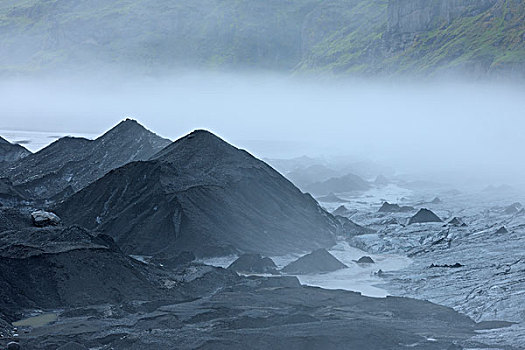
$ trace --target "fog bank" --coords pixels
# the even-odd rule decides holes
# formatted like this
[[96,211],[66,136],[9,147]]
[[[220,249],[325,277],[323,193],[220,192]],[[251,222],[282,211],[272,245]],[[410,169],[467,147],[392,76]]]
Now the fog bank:
[[85,76],[72,79],[5,80],[0,83],[0,130],[24,130],[87,134],[100,134],[125,117],[135,118],[150,129],[165,137],[175,139],[197,128],[209,129],[227,140],[261,157],[284,158],[306,155],[315,156],[347,156],[353,159],[367,159],[391,166],[398,171],[431,174],[464,180],[473,176],[482,176],[489,182],[507,182],[520,183],[525,174],[525,166],[521,160],[523,147],[522,131],[525,126],[525,89],[521,86],[464,83],[415,84],[354,81],[348,82],[315,82],[277,76],[216,74],[200,73],[159,79],[147,78],[125,80],[109,76],[104,80],[94,81]]

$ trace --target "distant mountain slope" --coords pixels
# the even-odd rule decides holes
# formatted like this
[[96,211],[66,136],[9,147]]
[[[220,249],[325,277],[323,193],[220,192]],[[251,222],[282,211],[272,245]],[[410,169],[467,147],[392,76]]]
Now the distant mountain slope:
[[13,163],[7,168],[0,172],[1,176],[8,177],[16,187],[28,194],[33,198],[44,198],[48,199],[54,196],[77,191],[104,175],[109,171],[132,161],[147,159],[169,144],[169,140],[162,138],[147,130],[135,121],[129,119],[122,122],[106,133],[95,140],[90,140],[82,138],[65,137],[58,140],[41,150]]
[[310,0],[268,1],[246,0],[206,0],[182,1],[122,0],[109,2],[100,0],[73,1],[69,0],[26,0],[22,1],[6,1],[0,5],[0,72],[42,72],[60,68],[77,72],[107,65],[129,68],[148,73],[181,67],[230,68],[251,68],[305,72],[359,75],[434,75],[461,70],[476,76],[499,75],[525,76],[525,3],[521,0]]
[[324,211],[310,195],[304,194],[291,183],[265,163],[255,158],[245,151],[233,147],[209,132],[198,130],[176,141],[148,161],[131,163],[115,170],[58,205],[57,212],[66,222],[79,224],[111,235],[126,253],[149,255],[163,253],[168,255],[187,250],[201,256],[219,255],[244,252],[274,255],[305,251],[333,245],[340,226],[334,217]]
[[93,0],[78,1],[66,0],[30,0],[21,2],[13,2],[0,7],[0,66],[8,70],[14,66],[26,71],[59,68],[64,65],[72,67],[95,68],[101,63],[123,66],[137,66],[139,70],[146,71],[183,66],[218,67],[252,67],[290,70],[301,59],[301,33],[303,19],[320,0],[268,0],[264,1],[242,0],[173,0],[123,0],[115,1]]

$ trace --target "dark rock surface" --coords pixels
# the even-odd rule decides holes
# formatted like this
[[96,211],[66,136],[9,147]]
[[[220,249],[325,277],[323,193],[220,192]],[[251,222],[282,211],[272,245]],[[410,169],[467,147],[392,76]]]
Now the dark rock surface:
[[7,314],[12,314],[22,308],[56,308],[62,306],[80,306],[99,303],[117,303],[130,298],[138,299],[159,296],[161,292],[150,282],[148,274],[142,265],[123,255],[108,236],[94,236],[82,228],[74,226],[63,228],[30,228],[0,232],[0,308]]
[[133,161],[146,160],[169,144],[170,140],[164,139],[149,131],[135,121],[126,119],[95,140],[90,140],[82,138],[66,137],[60,139],[36,153],[30,155],[11,164],[9,168],[0,171],[0,175],[7,177],[19,188],[31,194],[31,198],[51,198],[60,194],[69,194],[79,190],[101,177],[111,170]]
[[338,260],[325,249],[319,249],[303,256],[284,267],[281,271],[288,274],[309,274],[330,272],[338,270],[343,268],[347,268],[347,266]]
[[339,192],[337,193],[348,192],[363,191],[369,189],[370,185],[364,180],[360,177],[356,175],[352,174],[348,174],[341,177],[331,178],[321,182],[317,182],[309,185],[305,187],[306,191],[307,191],[316,195],[326,195],[330,193]]
[[278,274],[277,267],[273,261],[273,260],[268,257],[263,257],[258,254],[243,254],[230,265],[228,269],[239,273],[248,274]]
[[13,183],[7,178],[0,178],[0,205],[5,206],[15,206],[21,202],[27,199],[27,194],[22,190],[13,185]]
[[[445,349],[452,344],[480,345],[469,340],[475,333],[476,323],[452,309],[413,299],[390,297],[380,299],[364,297],[357,293],[301,286],[296,277],[243,277],[230,270],[193,263],[163,267],[138,262],[124,255],[109,236],[96,235],[79,226],[38,228],[32,227],[20,228],[24,223],[18,223],[17,229],[0,232],[0,309],[0,327],[9,327],[7,323],[33,316],[36,308],[39,314],[53,314],[59,317],[38,327],[19,326],[19,339],[22,349],[74,349],[80,345],[86,348],[113,349],[245,349],[247,345],[254,349],[347,349],[350,344],[361,349],[405,349],[407,344],[418,344],[417,348],[434,350]],[[311,269],[345,267],[326,251],[319,250],[298,260],[295,264]],[[0,348],[4,348],[10,340],[8,336],[0,339]]]
[[21,209],[15,208],[10,208],[0,207],[0,232],[11,230],[16,230],[24,228],[28,228],[32,226],[32,221],[30,216],[30,212]]
[[12,162],[16,161],[29,155],[31,152],[22,146],[17,144],[13,144],[1,137],[0,138],[0,168],[7,166]]
[[397,204],[392,204],[388,202],[384,202],[378,211],[379,212],[389,213],[398,212],[409,212],[414,210],[414,208],[409,206],[400,206]]
[[[82,316],[86,309],[77,309],[77,317],[61,316],[59,322],[33,330],[21,336],[21,343],[32,349],[44,349],[74,341],[90,348],[103,346],[115,349],[173,349],[174,345],[179,349],[246,349],[247,343],[251,349],[348,349],[349,344],[362,350],[405,349],[407,344],[418,344],[417,348],[432,350],[445,349],[454,343],[463,342],[474,334],[475,323],[468,318],[450,309],[422,301],[391,297],[376,299],[363,297],[356,293],[307,287],[289,287],[278,278],[269,278],[276,287],[268,288],[267,279],[239,279],[226,289],[213,293],[209,290],[200,298],[176,304],[168,300],[144,303],[129,303],[100,310],[102,315],[96,317]],[[201,284],[212,276],[206,275],[194,283]],[[112,312],[112,316],[102,316],[104,312]],[[434,340],[427,340],[429,330]]]
[[442,222],[442,220],[435,214],[430,210],[429,209],[421,208],[415,215],[410,218],[408,224],[421,223],[438,222]]
[[198,256],[226,255],[230,253],[247,252],[276,255],[332,246],[341,228],[337,220],[322,209],[310,195],[301,193],[295,186],[266,164],[247,153],[232,146],[207,131],[198,130],[176,141],[148,161],[131,163],[113,171],[58,205],[55,212],[67,223],[73,223],[111,235],[126,253],[145,255],[151,255],[166,252],[192,251]]

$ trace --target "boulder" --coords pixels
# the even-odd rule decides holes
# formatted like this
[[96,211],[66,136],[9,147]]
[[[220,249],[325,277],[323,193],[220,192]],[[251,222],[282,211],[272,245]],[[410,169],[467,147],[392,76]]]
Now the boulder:
[[423,208],[422,207],[415,215],[410,218],[408,224],[421,223],[438,222],[442,222],[442,220],[434,213],[430,210]]
[[358,265],[359,264],[370,264],[375,263],[373,259],[371,257],[367,256],[364,256],[357,260]]
[[430,203],[434,204],[438,204],[442,203],[441,199],[439,197],[435,197]]
[[257,273],[261,273],[278,274],[277,267],[273,261],[273,260],[267,257],[263,257],[259,254],[243,254],[230,265],[228,269],[239,273],[250,274]]
[[292,262],[283,268],[281,271],[288,274],[310,274],[332,272],[340,269],[347,268],[347,266],[338,260],[325,249],[318,249]]
[[33,221],[34,226],[40,227],[51,226],[55,226],[60,224],[61,220],[56,214],[42,210],[38,210],[31,213],[32,223]]

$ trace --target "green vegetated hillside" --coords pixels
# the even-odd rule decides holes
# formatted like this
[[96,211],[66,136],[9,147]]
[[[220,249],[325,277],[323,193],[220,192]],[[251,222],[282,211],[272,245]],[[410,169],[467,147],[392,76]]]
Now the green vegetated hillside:
[[289,72],[354,75],[433,75],[461,70],[475,76],[498,75],[525,76],[525,2],[521,0],[263,0],[117,0],[113,1],[95,0],[5,0],[0,5],[0,69],[4,72],[43,72],[59,68],[80,70],[109,65],[132,67],[144,72],[181,67],[193,67],[213,69],[264,69]]
[[[408,74],[435,75],[446,71],[453,72],[461,71],[475,76],[486,75],[525,75],[525,2],[518,0],[494,1],[400,0],[374,0],[362,2],[347,13],[349,25],[340,28],[312,47],[301,63],[301,69],[325,71],[334,73],[375,74]],[[360,19],[367,24],[356,26],[352,24]]]

